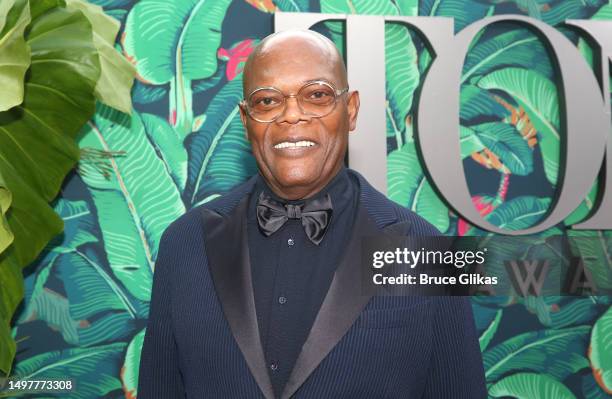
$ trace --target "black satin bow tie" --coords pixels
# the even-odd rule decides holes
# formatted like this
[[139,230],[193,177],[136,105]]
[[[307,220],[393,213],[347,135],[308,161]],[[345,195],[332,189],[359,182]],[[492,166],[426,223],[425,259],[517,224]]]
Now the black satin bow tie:
[[330,195],[326,194],[324,198],[307,200],[302,205],[284,204],[280,203],[263,192],[259,196],[257,207],[257,218],[260,229],[264,235],[269,236],[282,227],[288,219],[300,219],[307,235],[314,244],[319,245],[324,236],[331,218],[333,209]]

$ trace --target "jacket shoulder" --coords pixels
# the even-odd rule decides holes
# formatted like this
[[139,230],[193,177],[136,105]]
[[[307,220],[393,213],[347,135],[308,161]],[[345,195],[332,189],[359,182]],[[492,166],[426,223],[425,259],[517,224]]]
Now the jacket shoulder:
[[409,222],[411,226],[410,234],[415,235],[432,236],[443,235],[434,225],[429,222],[423,217],[406,207],[400,205],[390,200],[388,201],[393,204],[394,208],[399,220],[404,222]]
[[368,182],[364,176],[353,170],[349,172],[358,179],[361,193],[361,199],[368,212],[379,225],[379,227],[384,227],[389,224],[398,223],[409,225],[406,234],[424,236],[430,236],[441,235],[441,232],[424,218],[420,216],[408,208],[393,201],[375,188]]

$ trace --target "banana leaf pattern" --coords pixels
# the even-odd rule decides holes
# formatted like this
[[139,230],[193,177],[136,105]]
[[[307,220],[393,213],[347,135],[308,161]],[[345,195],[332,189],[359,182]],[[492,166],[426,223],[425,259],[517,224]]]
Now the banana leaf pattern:
[[[80,135],[81,163],[66,181],[54,206],[66,228],[26,270],[26,298],[16,318],[13,334],[19,344],[13,374],[21,377],[74,378],[81,387],[74,398],[136,398],[139,361],[149,308],[150,291],[160,236],[169,223],[186,211],[219,196],[257,172],[238,114],[244,62],[258,41],[271,32],[273,12],[278,11],[455,17],[456,32],[484,17],[509,13],[527,15],[555,26],[566,19],[612,19],[612,2],[603,0],[230,0],[91,0],[123,23],[117,47],[137,67],[138,79],[131,94],[136,109],[131,117],[101,105]],[[490,222],[513,229],[531,226],[547,213],[558,179],[561,123],[555,70],[544,45],[537,36],[521,27],[507,24],[490,27],[476,37],[465,60],[461,88],[460,135],[462,158],[475,208]],[[612,297],[472,298],[490,397],[541,398],[608,398],[612,393]],[[413,133],[416,96],[433,57],[421,37],[393,23],[386,27],[388,197],[420,214],[448,235],[485,235],[449,210],[435,192],[420,164]],[[570,232],[567,227],[587,216],[598,194],[596,185],[581,205],[565,222],[543,234],[569,234],[600,238],[601,244],[579,249],[592,260],[610,259],[612,231]],[[341,23],[329,22],[315,27],[343,49]],[[586,40],[569,35],[590,63],[594,54]]]

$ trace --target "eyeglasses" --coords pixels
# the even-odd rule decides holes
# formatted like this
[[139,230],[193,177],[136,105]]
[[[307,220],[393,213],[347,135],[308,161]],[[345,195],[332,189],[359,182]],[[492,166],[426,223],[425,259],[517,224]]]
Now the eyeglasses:
[[316,118],[325,116],[329,114],[334,110],[338,97],[348,91],[348,87],[344,89],[336,89],[331,83],[324,81],[313,81],[307,83],[298,90],[297,94],[286,95],[279,90],[273,87],[261,87],[256,89],[250,94],[246,100],[242,100],[241,103],[246,109],[250,117],[259,122],[267,123],[275,120],[285,111],[286,105],[286,99],[290,97],[295,97],[302,113]]

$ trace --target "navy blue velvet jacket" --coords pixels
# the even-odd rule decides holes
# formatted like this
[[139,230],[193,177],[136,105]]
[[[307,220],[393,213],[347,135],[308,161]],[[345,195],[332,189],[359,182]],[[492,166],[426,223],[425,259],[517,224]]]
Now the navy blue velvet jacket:
[[[381,296],[362,295],[359,268],[362,237],[386,233],[429,236],[439,234],[435,228],[413,212],[392,202],[374,188],[358,173],[349,169],[360,181],[360,196],[355,226],[342,262],[338,266],[331,285],[280,399],[325,398],[344,399],[408,398],[439,399],[458,398],[473,399],[486,398],[483,364],[469,298],[463,297]],[[246,205],[255,180],[255,176],[225,195],[191,210],[167,227],[161,239],[154,277],[149,319],[142,350],[137,398],[274,398],[259,335],[252,288],[246,231]]]

